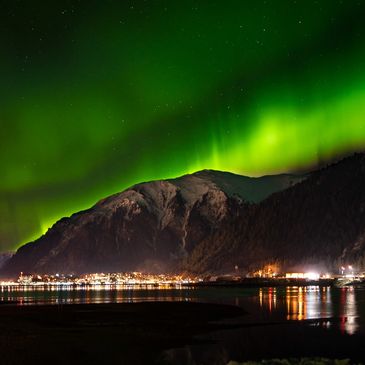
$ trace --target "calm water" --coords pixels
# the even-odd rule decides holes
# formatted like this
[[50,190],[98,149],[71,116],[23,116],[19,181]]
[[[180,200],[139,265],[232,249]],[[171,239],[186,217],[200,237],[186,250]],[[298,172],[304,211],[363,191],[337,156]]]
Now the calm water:
[[166,288],[162,289],[150,288],[137,288],[118,286],[106,286],[102,287],[74,288],[55,288],[33,287],[26,288],[10,287],[1,287],[0,292],[0,302],[16,301],[20,305],[49,304],[106,303],[116,303],[146,301],[192,301],[211,302],[240,305],[250,313],[255,313],[255,317],[266,321],[283,320],[313,320],[321,318],[328,318],[328,321],[321,321],[321,326],[331,327],[336,326],[341,332],[346,334],[365,333],[365,290],[361,288],[348,287],[344,288],[316,287],[250,288],[201,288],[197,289],[177,288]]

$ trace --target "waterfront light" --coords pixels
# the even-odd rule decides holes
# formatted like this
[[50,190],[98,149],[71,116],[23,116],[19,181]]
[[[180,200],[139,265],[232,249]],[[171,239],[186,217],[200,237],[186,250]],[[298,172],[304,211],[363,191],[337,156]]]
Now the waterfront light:
[[311,280],[319,280],[320,275],[318,273],[312,272],[307,272],[309,273],[305,273],[304,276],[306,279]]
[[303,272],[301,273],[286,273],[286,278],[289,279],[298,279],[315,280],[319,280],[320,276],[320,274],[319,273],[311,272],[307,272],[303,273]]
[[[184,284],[195,283],[202,280],[200,279],[202,278],[179,274],[153,274],[138,272],[128,272],[124,273],[98,273],[86,274],[78,276],[74,275],[66,275],[59,273],[54,275],[48,274],[40,275],[36,274],[32,275],[20,275],[17,281],[11,282],[12,285],[29,286],[47,286],[51,287],[60,286],[94,286],[127,285],[135,286],[148,285],[153,285],[158,287],[163,285],[176,286]],[[0,282],[0,285],[9,285],[9,283]]]

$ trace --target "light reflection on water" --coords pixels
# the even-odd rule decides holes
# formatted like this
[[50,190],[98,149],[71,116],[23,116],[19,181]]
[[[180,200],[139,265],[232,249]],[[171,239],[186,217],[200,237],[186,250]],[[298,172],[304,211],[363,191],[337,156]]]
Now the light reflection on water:
[[260,307],[266,307],[271,312],[277,309],[278,305],[286,308],[286,318],[289,320],[299,320],[319,318],[325,318],[332,317],[331,287],[325,287],[322,288],[314,286],[312,287],[287,287],[284,293],[277,293],[277,288],[259,288]]
[[365,291],[351,287],[347,287],[339,289],[334,288],[313,286],[305,287],[253,288],[189,288],[178,286],[172,287],[168,285],[157,288],[153,286],[147,286],[103,285],[105,286],[67,287],[45,287],[41,286],[31,287],[0,287],[0,303],[13,303],[19,305],[50,304],[124,303],[147,301],[194,301],[224,303],[241,306],[248,311],[260,311],[266,319],[278,319],[301,321],[306,320],[325,319],[329,321],[321,320],[320,325],[330,328],[334,322],[344,334],[355,334],[361,326],[363,331],[365,327]]
[[[296,321],[319,319],[329,319],[338,318],[340,330],[344,333],[351,334],[356,333],[359,326],[358,321],[358,305],[356,296],[357,290],[352,287],[346,287],[339,289],[335,289],[328,287],[308,286],[310,287],[287,287],[286,289],[268,288],[259,288],[258,302],[261,308],[273,314],[277,311],[284,312],[287,320],[298,320]],[[331,320],[321,322],[322,325],[329,328],[331,325]],[[359,292],[364,296],[364,291]]]
[[[0,303],[13,303],[19,305],[50,304],[69,304],[112,303],[124,303],[144,301],[184,301],[189,299],[185,294],[187,290],[179,286],[170,287],[169,285],[156,287],[152,285],[131,286],[123,285],[101,285],[99,286],[86,286],[82,287],[78,286],[26,286],[20,287],[14,286],[0,287]],[[192,292],[190,288],[188,292]]]

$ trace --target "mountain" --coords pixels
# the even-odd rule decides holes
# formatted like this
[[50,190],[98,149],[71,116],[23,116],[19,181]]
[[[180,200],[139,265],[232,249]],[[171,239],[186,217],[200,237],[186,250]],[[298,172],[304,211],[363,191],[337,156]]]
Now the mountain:
[[14,254],[13,252],[2,252],[4,253],[0,253],[0,270],[6,263]]
[[60,220],[43,236],[34,242],[22,246],[2,270],[3,275],[14,275],[21,272],[53,273],[57,272],[70,273],[141,270],[155,272],[179,270],[184,259],[188,258],[191,252],[208,237],[227,226],[232,220],[251,206],[259,203],[275,192],[288,188],[303,180],[303,176],[288,175],[266,176],[258,178],[251,178],[220,171],[206,170],[174,179],[142,183],[100,201],[91,208]]
[[271,195],[266,199],[239,212],[228,224],[196,245],[184,263],[185,269],[194,272],[231,271],[236,264],[244,271],[251,271],[270,263],[278,263],[280,267],[290,270],[307,270],[314,269],[337,271],[341,265],[352,265],[358,270],[365,268],[365,154],[356,154],[337,163],[310,174],[303,182]]
[[359,269],[365,267],[365,154],[356,154],[339,162],[303,176],[282,175],[251,178],[224,172],[206,170],[174,179],[142,183],[102,200],[90,209],[60,220],[41,238],[20,248],[1,270],[3,275],[15,275],[21,272],[53,273],[57,272],[72,273],[140,270],[154,272],[186,271],[195,273],[232,272],[237,265],[242,272],[254,271],[269,263],[277,263],[283,268],[292,270],[313,268],[336,271],[340,265],[351,264]]

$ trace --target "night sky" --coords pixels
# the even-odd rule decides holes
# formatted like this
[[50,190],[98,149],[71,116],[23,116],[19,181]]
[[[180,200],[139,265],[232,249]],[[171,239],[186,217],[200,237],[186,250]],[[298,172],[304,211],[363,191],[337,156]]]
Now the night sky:
[[98,200],[138,182],[171,177],[207,168],[257,176],[264,174],[313,168],[339,155],[363,149],[365,144],[365,1],[210,0],[202,1],[177,0],[161,1],[30,1],[2,0],[0,4],[0,93],[0,167],[0,250],[14,249],[43,233],[59,218],[89,207]]

